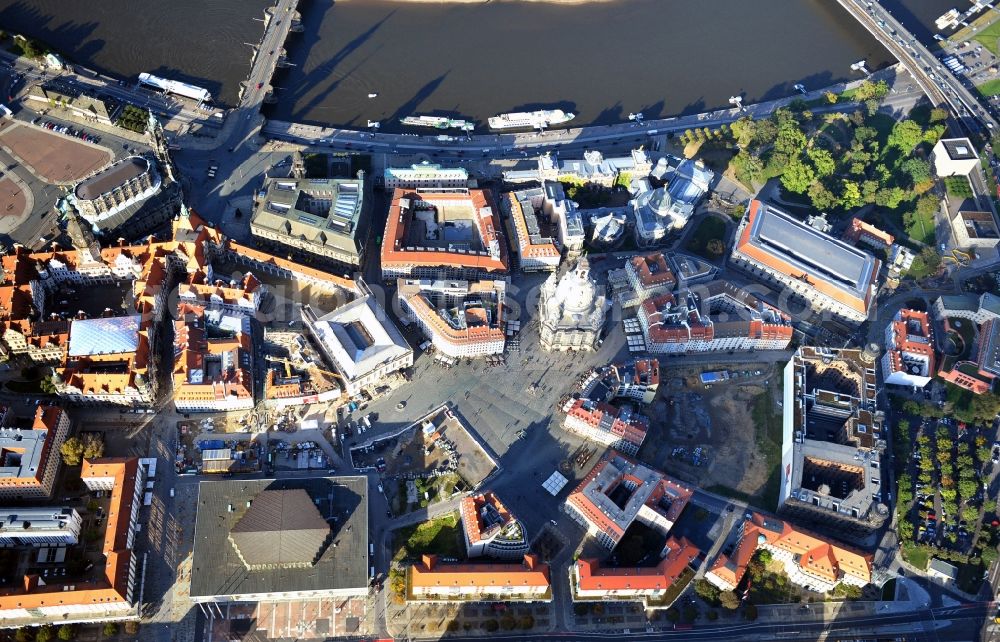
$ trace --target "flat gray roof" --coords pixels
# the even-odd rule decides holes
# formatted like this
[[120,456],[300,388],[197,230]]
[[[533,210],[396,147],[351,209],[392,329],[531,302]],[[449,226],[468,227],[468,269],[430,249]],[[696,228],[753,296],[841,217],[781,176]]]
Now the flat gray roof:
[[869,284],[872,280],[876,262],[873,256],[809,226],[769,204],[761,203],[762,210],[755,218],[751,227],[750,242],[810,274],[818,280],[829,282],[861,299],[866,297]]
[[97,173],[81,181],[75,188],[76,197],[83,200],[92,200],[120,186],[149,171],[150,165],[148,160],[139,156],[132,156],[118,161]]
[[[368,503],[366,478],[353,476],[292,479],[237,479],[217,481],[204,481],[199,484],[190,595],[196,602],[218,597],[279,593],[337,591],[341,593],[368,591]],[[230,532],[247,512],[247,502],[252,502],[262,490],[279,491],[302,489],[331,528],[331,537],[314,565],[303,567],[276,566],[262,570],[248,570],[230,539]]]

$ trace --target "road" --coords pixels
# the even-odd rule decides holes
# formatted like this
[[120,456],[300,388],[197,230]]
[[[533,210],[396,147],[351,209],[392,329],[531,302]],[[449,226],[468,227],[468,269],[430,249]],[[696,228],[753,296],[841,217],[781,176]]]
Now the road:
[[978,94],[974,87],[970,89],[946,67],[940,64],[931,51],[921,43],[889,12],[883,9],[878,3],[865,0],[838,0],[841,6],[876,38],[885,48],[903,64],[935,105],[948,107],[963,126],[974,132],[986,128],[996,131],[997,121],[980,104]]

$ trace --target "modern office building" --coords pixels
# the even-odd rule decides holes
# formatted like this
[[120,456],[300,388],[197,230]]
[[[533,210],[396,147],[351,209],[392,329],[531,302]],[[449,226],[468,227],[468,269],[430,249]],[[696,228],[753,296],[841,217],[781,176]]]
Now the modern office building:
[[492,491],[464,497],[459,507],[467,554],[470,558],[484,556],[508,560],[522,560],[530,551],[524,526],[509,510]]
[[928,313],[901,308],[886,327],[884,341],[884,353],[881,361],[883,380],[886,384],[917,387],[921,388],[927,385],[936,374],[935,342]]
[[403,317],[417,324],[439,353],[455,358],[473,357],[502,354],[505,346],[505,310],[506,282],[502,280],[470,282],[458,280],[442,281],[399,279],[396,294]]
[[996,247],[1000,241],[1000,230],[992,213],[985,211],[958,211],[950,215],[952,229],[955,235],[957,246],[961,248],[975,248],[984,249]]
[[435,555],[423,555],[421,561],[407,568],[407,599],[411,601],[440,601],[467,600],[513,602],[549,601],[551,597],[549,567],[535,555],[526,554],[520,563],[441,563]]
[[367,478],[361,477],[312,477],[308,478],[204,481],[199,484],[190,591],[191,601],[201,604],[256,602],[276,603],[331,597],[366,596],[370,579],[369,562]]
[[60,448],[67,436],[71,424],[68,414],[60,407],[42,405],[37,408],[32,426],[28,428],[17,428],[8,425],[10,410],[3,409],[3,419],[0,423],[0,499],[8,501],[46,499],[52,496],[55,479],[61,463]]
[[736,590],[745,574],[747,566],[758,549],[768,550],[774,559],[782,563],[788,578],[796,585],[818,592],[828,592],[840,583],[861,587],[872,583],[872,556],[854,550],[846,546],[796,528],[786,521],[753,512],[740,526],[738,540],[732,555],[720,554],[705,575],[706,579],[721,590]]
[[382,279],[405,277],[440,279],[465,279],[469,280],[506,278],[509,267],[506,242],[503,234],[499,213],[489,190],[455,188],[434,190],[394,189],[381,249]]
[[877,354],[859,350],[801,347],[784,368],[782,467],[778,512],[836,533],[841,537],[861,540],[882,526],[890,515],[882,494],[892,490],[882,486],[882,454],[885,448],[884,415],[877,407]]
[[866,320],[875,300],[881,262],[869,254],[807,225],[769,204],[755,199],[750,201],[747,211],[739,225],[729,261],[757,278],[787,288],[806,301],[818,312],[827,311],[849,322],[860,323]]
[[693,495],[693,489],[613,450],[607,450],[595,466],[570,495],[565,504],[566,512],[587,529],[589,534],[605,547],[612,550],[621,539],[634,520],[667,535]]
[[579,260],[574,268],[562,274],[552,273],[542,285],[539,303],[540,321],[540,342],[543,349],[553,351],[580,350],[595,350],[602,331],[609,305],[604,294],[590,275],[589,262],[584,258]]
[[362,171],[357,179],[267,178],[258,195],[250,226],[251,232],[258,240],[275,249],[290,250],[298,255],[299,260],[306,261],[314,257],[350,268],[357,268],[363,263],[365,246],[369,228],[369,218],[365,180]]
[[949,139],[941,138],[933,147],[931,158],[935,173],[938,177],[955,176],[966,176],[977,168],[980,162],[977,150],[968,138],[953,138]]
[[325,360],[340,374],[347,394],[353,396],[368,388],[374,388],[391,376],[413,364],[413,350],[371,294],[366,294],[321,317],[317,317],[309,306],[303,306],[302,317],[307,331],[314,340]]

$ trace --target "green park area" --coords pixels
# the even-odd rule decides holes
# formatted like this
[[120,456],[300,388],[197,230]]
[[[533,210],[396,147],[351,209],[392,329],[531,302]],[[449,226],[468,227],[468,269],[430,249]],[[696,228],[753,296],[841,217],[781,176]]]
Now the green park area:
[[[825,212],[832,223],[843,222],[863,207],[870,206],[866,219],[876,222],[915,249],[934,244],[934,217],[939,205],[931,190],[934,184],[929,157],[933,145],[945,131],[946,111],[923,106],[915,108],[904,118],[897,120],[878,110],[889,86],[881,82],[866,82],[851,90],[850,96],[860,107],[852,113],[814,113],[806,103],[794,103],[764,119],[742,118],[732,123],[728,134],[739,151],[732,159],[729,169],[741,183],[754,187],[773,177],[780,180],[784,199],[815,211]],[[927,267],[924,260],[917,267],[931,273],[936,266]]]
[[1000,20],[997,21],[980,30],[973,38],[996,56],[1000,55]]
[[450,513],[444,516],[414,525],[402,528],[396,531],[393,538],[394,561],[406,559],[414,560],[425,554],[434,554],[444,557],[463,558],[465,554],[460,528],[460,522],[457,513]]
[[725,251],[724,241],[726,226],[722,220],[708,215],[702,219],[684,247],[689,251],[711,260],[718,259]]
[[977,85],[977,88],[982,95],[986,97],[994,96],[1000,94],[1000,79],[993,79]]

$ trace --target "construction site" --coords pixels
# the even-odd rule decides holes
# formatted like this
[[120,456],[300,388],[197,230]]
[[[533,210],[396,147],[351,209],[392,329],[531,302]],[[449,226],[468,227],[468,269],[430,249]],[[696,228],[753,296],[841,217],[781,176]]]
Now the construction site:
[[[739,371],[706,366],[670,370],[671,377],[661,384],[657,396],[649,410],[650,428],[639,454],[639,459],[669,474],[712,491],[741,498],[768,497],[777,491],[775,484],[780,463],[781,429],[780,409],[777,405],[780,398],[780,378],[773,364],[741,364]],[[712,383],[704,383],[701,374],[714,371],[725,371],[728,375]]]

